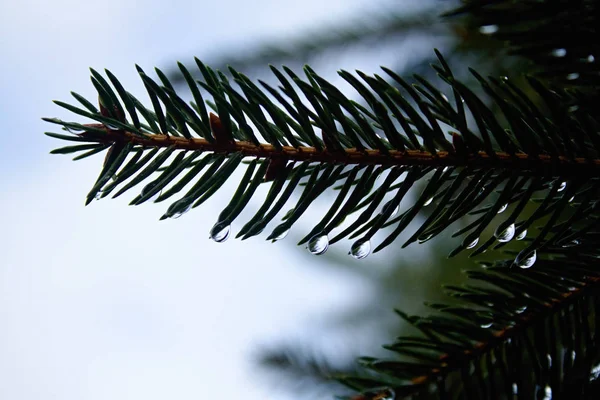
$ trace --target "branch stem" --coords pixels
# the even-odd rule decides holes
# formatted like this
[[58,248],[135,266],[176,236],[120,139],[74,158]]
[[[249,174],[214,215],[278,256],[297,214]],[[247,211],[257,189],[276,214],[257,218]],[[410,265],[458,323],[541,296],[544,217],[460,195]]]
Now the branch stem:
[[555,157],[543,154],[533,157],[523,153],[510,154],[503,152],[497,152],[491,155],[485,152],[479,152],[475,154],[461,155],[440,151],[435,154],[424,151],[409,150],[405,151],[389,150],[386,155],[379,150],[358,150],[354,148],[347,148],[342,152],[320,151],[313,147],[301,147],[283,146],[279,151],[275,146],[268,144],[256,145],[250,142],[240,141],[230,144],[211,143],[203,138],[185,139],[187,138],[160,134],[146,134],[146,137],[141,137],[129,132],[107,129],[103,124],[88,124],[92,128],[106,129],[107,133],[100,141],[106,143],[123,141],[150,148],[162,148],[173,147],[178,150],[199,150],[220,153],[230,153],[239,152],[248,157],[271,158],[275,157],[299,162],[303,161],[354,164],[366,165],[371,164],[384,166],[417,165],[439,167],[450,166],[459,167],[505,169],[519,171],[529,171],[532,175],[551,176],[598,176],[600,172],[600,159],[568,158],[563,156]]

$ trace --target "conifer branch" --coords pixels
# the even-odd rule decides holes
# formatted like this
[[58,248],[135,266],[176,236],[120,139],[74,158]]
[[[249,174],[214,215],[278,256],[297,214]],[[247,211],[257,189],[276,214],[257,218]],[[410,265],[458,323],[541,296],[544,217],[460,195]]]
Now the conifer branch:
[[[245,141],[235,141],[225,144],[220,144],[201,138],[186,139],[182,137],[160,134],[148,134],[142,137],[133,133],[110,129],[103,124],[86,124],[82,126],[106,131],[106,135],[98,139],[98,143],[111,144],[118,142],[125,142],[145,148],[172,148],[176,150],[195,151],[230,154],[239,153],[246,157],[264,158],[270,160],[277,158],[297,162],[315,162],[350,165],[375,165],[384,167],[417,165],[431,167],[458,167],[513,170],[525,175],[536,176],[588,177],[592,178],[600,175],[600,159],[587,159],[581,157],[570,159],[564,156],[553,157],[542,153],[535,158],[525,153],[509,154],[505,152],[496,152],[491,154],[481,151],[474,154],[459,155],[455,152],[438,151],[434,154],[426,151],[410,150],[389,150],[385,152],[375,149],[367,149],[345,148],[338,152],[331,152],[326,149],[320,150],[314,147],[300,146],[283,146],[279,148],[267,143],[256,144]],[[84,133],[79,137],[85,137]]]
[[[510,398],[516,392],[525,398],[532,398],[538,387],[547,386],[554,396],[584,392],[590,381],[575,383],[579,376],[588,376],[593,366],[600,361],[600,347],[597,342],[600,332],[596,321],[600,318],[600,275],[597,270],[579,262],[571,265],[571,270],[564,270],[564,259],[553,261],[547,260],[538,264],[535,269],[509,270],[499,261],[496,266],[468,272],[469,277],[492,285],[449,287],[449,294],[460,299],[460,305],[429,304],[437,313],[428,317],[412,317],[398,310],[398,314],[410,324],[420,330],[424,336],[402,336],[394,343],[383,347],[397,354],[401,358],[382,360],[366,357],[361,360],[366,369],[380,375],[339,376],[341,380],[357,390],[373,393],[391,391],[400,397],[417,395],[421,398],[443,398],[448,395],[451,387],[461,387],[453,392],[476,398]],[[569,333],[564,332],[567,324],[573,324]]]

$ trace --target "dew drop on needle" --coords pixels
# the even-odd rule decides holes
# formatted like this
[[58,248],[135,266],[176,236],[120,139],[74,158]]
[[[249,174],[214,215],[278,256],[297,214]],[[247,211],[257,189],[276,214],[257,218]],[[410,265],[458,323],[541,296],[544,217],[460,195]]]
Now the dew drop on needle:
[[371,250],[371,245],[370,240],[360,239],[353,243],[350,250],[349,255],[356,259],[363,259],[369,255]]
[[229,236],[231,231],[231,225],[227,222],[219,222],[214,225],[210,231],[210,238],[214,241],[219,243],[223,242],[227,240]]
[[310,253],[316,255],[320,255],[324,254],[327,250],[329,246],[329,240],[326,234],[321,233],[312,237],[309,241],[307,247]]

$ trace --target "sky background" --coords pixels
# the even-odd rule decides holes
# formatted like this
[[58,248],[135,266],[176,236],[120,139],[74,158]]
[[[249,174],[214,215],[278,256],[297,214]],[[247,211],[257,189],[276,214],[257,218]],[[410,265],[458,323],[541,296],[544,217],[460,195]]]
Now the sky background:
[[[0,120],[1,124],[0,169],[2,173],[0,251],[0,398],[13,400],[56,399],[68,400],[123,399],[298,399],[257,371],[251,357],[257,346],[279,341],[310,340],[333,352],[345,344],[314,317],[350,308],[372,295],[373,288],[358,276],[327,267],[327,256],[315,257],[291,242],[274,245],[259,238],[244,242],[231,240],[221,245],[208,240],[208,229],[234,189],[231,185],[202,207],[176,220],[158,222],[167,205],[149,204],[135,208],[126,206],[135,193],[83,207],[85,197],[101,167],[102,155],[74,163],[69,156],[49,155],[49,151],[64,144],[43,135],[43,131],[60,132],[58,127],[41,121],[40,117],[55,117],[72,120],[77,118],[52,103],[52,99],[75,102],[68,93],[73,90],[92,100],[97,97],[89,80],[89,67],[110,69],[132,93],[145,100],[145,93],[134,67],[136,63],[148,71],[155,65],[165,69],[177,60],[190,62],[193,55],[213,54],[229,47],[242,48],[264,38],[291,36],[306,29],[316,29],[349,16],[359,15],[374,3],[366,0],[305,0],[301,2],[222,0],[218,2],[104,0],[100,2],[68,0],[0,2]],[[339,60],[347,68],[385,64],[386,59]],[[359,352],[363,343],[355,338],[352,347]],[[425,49],[416,45],[411,56]]]

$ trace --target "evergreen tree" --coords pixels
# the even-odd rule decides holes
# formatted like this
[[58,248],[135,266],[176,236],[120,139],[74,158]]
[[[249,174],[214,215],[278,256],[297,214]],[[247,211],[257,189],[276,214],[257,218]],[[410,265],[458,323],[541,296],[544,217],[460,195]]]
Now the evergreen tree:
[[[187,104],[170,78],[157,69],[158,83],[137,67],[150,97],[151,109],[144,106],[108,70],[105,77],[92,69],[92,82],[98,92],[99,106],[73,92],[73,96],[84,108],[57,101],[57,105],[97,122],[84,124],[47,118],[72,134],[45,133],[51,137],[79,143],[52,151],[58,154],[76,154],[75,160],[106,152],[102,171],[87,196],[86,204],[97,198],[116,197],[135,187],[143,187],[131,203],[172,201],[161,219],[176,218],[205,202],[227,182],[237,168],[246,168],[235,192],[209,233],[218,243],[229,238],[232,223],[242,213],[260,185],[270,185],[262,205],[235,235],[244,239],[259,235],[279,216],[282,220],[265,237],[273,241],[282,240],[315,200],[332,188],[335,195],[330,207],[300,242],[316,255],[342,240],[353,239],[348,253],[357,260],[389,247],[429,241],[460,221],[469,221],[453,235],[461,237],[450,256],[466,252],[475,257],[492,248],[494,260],[482,261],[468,272],[468,284],[444,286],[452,304],[429,304],[433,314],[421,318],[396,309],[397,314],[415,328],[414,335],[403,335],[384,347],[390,351],[390,359],[361,358],[355,371],[332,375],[357,392],[351,399],[434,398],[592,398],[600,392],[600,275],[596,266],[599,257],[600,119],[597,112],[599,78],[597,29],[599,8],[596,0],[469,0],[445,18],[465,17],[465,32],[472,28],[507,44],[509,51],[530,61],[531,75],[482,77],[475,69],[470,71],[479,88],[454,70],[437,50],[434,69],[439,79],[414,75],[414,85],[387,67],[381,75],[342,71],[338,74],[361,95],[360,102],[349,98],[337,87],[306,65],[302,77],[289,68],[270,67],[280,86],[254,81],[231,67],[228,76],[196,59],[195,71],[179,63],[180,72],[194,100]],[[399,239],[412,222],[418,224],[405,241]],[[289,201],[295,204],[287,214],[279,213]],[[375,242],[376,233],[383,234],[383,240]]]

